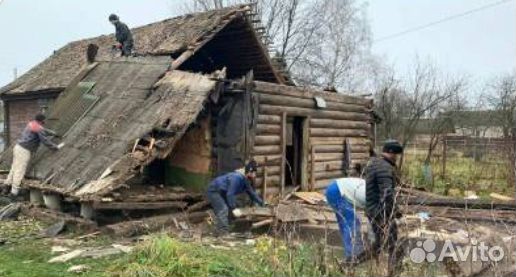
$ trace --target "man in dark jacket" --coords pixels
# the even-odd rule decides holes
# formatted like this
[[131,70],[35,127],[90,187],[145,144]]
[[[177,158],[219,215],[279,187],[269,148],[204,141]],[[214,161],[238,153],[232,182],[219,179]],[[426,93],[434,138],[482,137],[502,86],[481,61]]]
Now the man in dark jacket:
[[115,27],[116,31],[115,36],[118,43],[116,46],[116,48],[120,49],[122,53],[122,56],[127,56],[131,55],[132,50],[133,46],[133,39],[132,34],[130,30],[126,24],[120,21],[118,16],[114,14],[109,15],[109,20]]
[[39,147],[40,143],[42,143],[53,150],[59,150],[64,144],[57,145],[50,140],[47,136],[47,131],[43,126],[45,122],[45,116],[41,114],[36,115],[34,120],[30,121],[22,132],[21,137],[17,140],[17,144],[13,147],[13,160],[9,174],[4,184],[11,186],[10,197],[16,197],[19,193],[20,187],[32,155],[36,152]]
[[219,235],[226,235],[229,231],[229,212],[230,212],[237,217],[240,216],[239,211],[236,207],[236,196],[243,193],[247,193],[249,197],[253,202],[263,206],[264,204],[263,200],[259,197],[250,183],[255,179],[257,167],[256,162],[252,161],[246,165],[244,174],[238,171],[231,172],[220,176],[214,179],[208,187],[207,193],[207,197],[210,202],[215,214],[216,220],[216,227]]
[[375,242],[372,249],[374,255],[378,255],[383,247],[387,248],[389,252],[389,271],[391,275],[397,263],[396,256],[397,228],[396,219],[401,217],[396,201],[395,195],[396,179],[396,163],[397,155],[403,153],[403,148],[399,142],[395,140],[387,140],[383,147],[382,154],[378,157],[373,157],[368,164],[366,171],[366,213],[371,223],[375,237]]

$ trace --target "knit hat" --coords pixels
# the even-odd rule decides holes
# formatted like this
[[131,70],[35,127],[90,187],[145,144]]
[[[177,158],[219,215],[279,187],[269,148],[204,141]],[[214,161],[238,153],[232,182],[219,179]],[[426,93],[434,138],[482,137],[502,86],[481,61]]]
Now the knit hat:
[[44,114],[40,113],[38,113],[34,118],[36,121],[43,122],[45,121],[46,117]]
[[387,139],[389,140],[386,140],[383,147],[383,151],[384,153],[388,153],[399,154],[403,152],[403,147],[397,140],[391,139]]
[[256,161],[252,160],[245,166],[245,172],[246,174],[252,172],[256,172],[257,170],[257,165]]
[[115,14],[111,14],[109,17],[109,21],[115,21],[119,20],[119,17]]

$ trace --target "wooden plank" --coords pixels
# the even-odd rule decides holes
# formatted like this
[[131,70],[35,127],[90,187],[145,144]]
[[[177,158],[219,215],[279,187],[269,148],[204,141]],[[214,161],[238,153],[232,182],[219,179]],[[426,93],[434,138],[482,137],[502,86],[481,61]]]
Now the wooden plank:
[[254,156],[255,161],[257,162],[258,166],[271,165],[277,165],[281,162],[282,156],[280,155],[261,155],[257,156]]
[[343,169],[339,170],[327,171],[316,172],[315,175],[315,179],[332,179],[341,178],[345,177],[345,170]]
[[284,194],[285,188],[286,171],[285,173],[286,159],[286,155],[287,133],[287,114],[288,113],[284,112],[281,115],[281,144],[280,142],[281,148],[280,177],[280,194],[281,198]]
[[97,210],[152,210],[173,208],[178,209],[183,209],[188,206],[188,202],[176,201],[163,201],[161,202],[94,202],[92,206]]
[[309,164],[310,142],[311,137],[310,132],[310,117],[308,117],[303,120],[302,127],[302,138],[303,138],[302,142],[301,165],[300,164],[301,170],[301,190],[309,190],[309,174],[308,176],[309,168]]
[[181,221],[186,221],[189,223],[199,223],[209,216],[208,212],[202,211],[203,212],[185,213],[169,214],[150,217],[138,220],[127,221],[119,223],[108,225],[104,227],[104,231],[117,237],[133,236],[148,232],[156,231],[165,228],[169,228],[175,224],[174,222]]
[[[263,172],[262,191],[262,198],[265,202],[266,201],[267,193],[267,180],[268,176],[267,171],[267,166],[264,166]],[[267,163],[267,156],[265,159],[265,163]]]
[[315,181],[315,155],[317,146],[313,145],[311,147],[311,153],[310,172],[310,183],[309,190],[312,191],[314,187]]
[[295,192],[293,195],[301,199],[310,204],[315,205],[316,205],[322,202],[324,203],[325,201],[325,196],[318,192]]
[[[316,153],[344,153],[345,151],[345,146],[343,145],[317,145],[317,148]],[[369,147],[366,145],[360,145],[356,144],[358,145],[351,145],[351,153],[369,153]]]

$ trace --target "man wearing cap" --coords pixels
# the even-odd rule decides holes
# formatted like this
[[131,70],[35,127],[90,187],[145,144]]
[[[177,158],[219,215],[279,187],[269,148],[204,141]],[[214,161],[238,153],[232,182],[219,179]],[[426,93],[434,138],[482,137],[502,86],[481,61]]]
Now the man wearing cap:
[[126,24],[120,21],[118,16],[114,14],[109,15],[109,20],[115,27],[116,31],[115,36],[118,43],[115,47],[121,50],[123,56],[130,56],[132,51],[133,45],[133,39],[132,34],[130,30]]
[[32,154],[36,152],[39,147],[40,143],[42,143],[52,150],[59,150],[64,144],[57,145],[50,140],[47,136],[48,130],[43,127],[46,119],[43,114],[37,114],[34,119],[27,124],[16,144],[13,149],[13,160],[9,174],[4,184],[11,186],[10,197],[15,198],[19,194],[21,183],[23,179]]
[[397,140],[387,140],[384,145],[381,155],[370,160],[366,169],[366,213],[371,223],[373,231],[375,235],[375,242],[372,249],[374,255],[378,255],[383,247],[387,248],[389,252],[389,272],[392,273],[393,267],[396,266],[396,259],[397,255],[395,255],[397,238],[397,228],[396,219],[401,217],[395,198],[396,176],[395,172],[397,156],[403,152],[403,147]]
[[257,195],[251,184],[256,177],[257,166],[255,161],[250,161],[245,167],[244,174],[240,171],[236,171],[225,174],[218,177],[213,180],[208,187],[207,193],[207,197],[214,211],[216,219],[216,227],[219,235],[226,235],[229,231],[229,212],[231,211],[234,216],[238,217],[241,215],[239,210],[236,207],[236,196],[243,193],[247,193],[249,197],[253,202],[263,206],[264,204],[263,200]]

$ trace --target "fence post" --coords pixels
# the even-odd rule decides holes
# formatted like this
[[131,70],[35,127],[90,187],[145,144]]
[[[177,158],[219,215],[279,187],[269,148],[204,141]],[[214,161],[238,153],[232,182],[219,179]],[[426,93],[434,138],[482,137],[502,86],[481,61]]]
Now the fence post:
[[447,137],[445,136],[443,136],[442,157],[442,167],[441,178],[442,178],[444,182],[444,180],[446,177],[446,169],[447,151]]

